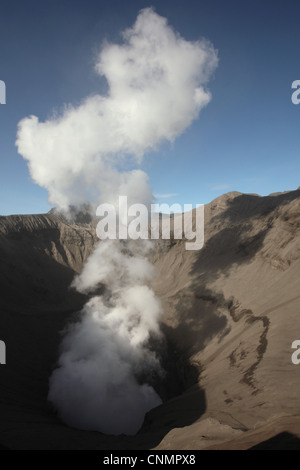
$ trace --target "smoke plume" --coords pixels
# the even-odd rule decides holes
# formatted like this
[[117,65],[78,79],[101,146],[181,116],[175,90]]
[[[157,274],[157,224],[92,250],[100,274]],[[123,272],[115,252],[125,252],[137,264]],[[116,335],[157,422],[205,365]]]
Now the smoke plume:
[[[78,107],[66,106],[61,114],[42,122],[35,116],[24,118],[19,124],[16,144],[19,152],[27,161],[32,179],[48,190],[50,203],[66,213],[71,205],[78,207],[88,202],[95,208],[101,202],[116,204],[119,195],[127,195],[129,204],[137,202],[149,206],[153,198],[146,173],[137,168],[146,152],[157,149],[160,143],[167,140],[171,142],[186,129],[210,100],[210,94],[204,87],[217,65],[217,55],[211,44],[204,40],[193,42],[186,41],[168,25],[167,21],[148,7],[140,12],[133,26],[122,33],[122,44],[104,44],[95,64],[95,71],[107,79],[108,94],[88,96]],[[71,426],[110,433],[135,433],[141,426],[145,412],[161,402],[151,385],[140,383],[139,377],[146,369],[149,376],[159,368],[158,358],[147,347],[150,336],[159,334],[160,303],[149,286],[153,273],[153,268],[146,259],[149,242],[141,241],[124,242],[107,240],[99,243],[80,275],[75,278],[73,285],[77,290],[94,295],[84,307],[79,321],[68,327],[62,342],[58,367],[50,378],[49,400],[56,406],[62,419]],[[121,171],[125,165],[132,170]],[[97,294],[100,285],[103,293]]]
[[81,321],[70,326],[62,344],[62,353],[59,360],[59,367],[51,376],[49,398],[61,411],[61,417],[68,424],[84,429],[92,429],[115,434],[124,433],[133,434],[141,427],[145,412],[162,402],[151,386],[138,383],[137,377],[146,369],[149,377],[160,368],[155,354],[146,347],[150,334],[159,335],[158,320],[162,310],[160,303],[151,289],[143,283],[153,276],[153,267],[145,258],[146,247],[139,244],[138,248],[134,246],[134,254],[129,245],[123,246],[119,241],[109,240],[99,244],[80,275],[76,277],[73,283],[80,292],[94,292],[100,282],[107,287],[107,295],[95,296],[85,305]]

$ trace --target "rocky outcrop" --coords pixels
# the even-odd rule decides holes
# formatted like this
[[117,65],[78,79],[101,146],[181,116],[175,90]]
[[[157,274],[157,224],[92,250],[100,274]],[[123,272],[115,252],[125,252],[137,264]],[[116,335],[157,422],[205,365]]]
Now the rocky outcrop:
[[163,301],[164,313],[161,326],[166,339],[164,345],[152,345],[160,351],[166,372],[166,381],[155,384],[166,401],[148,414],[142,429],[135,437],[113,437],[71,429],[61,424],[47,403],[48,379],[57,359],[62,330],[68,322],[76,317],[86,299],[69,287],[75,274],[79,272],[96,243],[95,224],[84,218],[79,222],[69,221],[55,214],[0,217],[1,294],[0,299],[0,337],[7,344],[7,366],[0,366],[1,443],[8,448],[105,448],[150,448],[169,449],[248,448],[272,437],[271,429],[274,422],[274,435],[286,432],[294,436],[300,435],[299,370],[291,361],[291,343],[300,336],[299,310],[300,306],[299,280],[300,274],[300,190],[263,197],[230,192],[205,206],[205,244],[201,251],[186,251],[184,240],[160,240],[151,256],[157,273],[152,286]]

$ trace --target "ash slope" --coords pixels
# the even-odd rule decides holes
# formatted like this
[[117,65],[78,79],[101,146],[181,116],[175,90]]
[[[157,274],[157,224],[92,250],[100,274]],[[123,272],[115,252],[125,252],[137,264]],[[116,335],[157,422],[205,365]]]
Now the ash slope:
[[300,260],[300,190],[263,197],[233,193],[225,194],[205,206],[205,245],[201,251],[186,251],[183,240],[158,241],[153,259],[158,272],[153,287],[163,301],[165,310],[162,325],[175,365],[170,366],[170,375],[176,368],[185,391],[147,414],[142,430],[134,437],[114,437],[71,429],[61,424],[46,402],[49,375],[56,362],[61,329],[83,305],[85,298],[68,289],[74,274],[80,271],[85,260],[96,242],[93,224],[68,223],[54,214],[0,217],[1,300],[0,337],[7,345],[7,366],[0,366],[0,441],[2,445],[16,449],[77,449],[152,448],[165,449],[250,448],[266,440],[272,448],[288,446],[291,441],[297,446],[300,434],[299,367],[291,363],[291,343],[300,337],[300,293],[299,288]]

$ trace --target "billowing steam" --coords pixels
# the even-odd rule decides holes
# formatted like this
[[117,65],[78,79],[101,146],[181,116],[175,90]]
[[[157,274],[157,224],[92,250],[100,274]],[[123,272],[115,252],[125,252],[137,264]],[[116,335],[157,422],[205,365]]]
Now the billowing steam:
[[[78,107],[67,106],[60,116],[41,122],[34,115],[19,122],[17,145],[19,153],[27,160],[32,179],[48,190],[50,203],[67,213],[70,205],[79,206],[87,202],[95,206],[102,202],[116,203],[120,195],[127,195],[129,204],[137,202],[149,205],[153,199],[147,176],[142,170],[121,171],[122,167],[140,163],[145,152],[155,149],[164,140],[172,141],[187,128],[211,98],[204,87],[217,64],[216,52],[207,41],[187,42],[169,26],[165,20],[148,7],[140,12],[133,27],[123,32],[123,44],[104,44],[96,64],[96,71],[107,78],[108,92],[106,96],[96,95],[90,96]],[[142,383],[140,378],[160,368],[156,355],[147,348],[150,335],[159,335],[160,302],[148,286],[154,271],[146,258],[149,242],[140,240],[128,242],[106,240],[100,243],[73,284],[77,290],[94,294],[83,310],[80,321],[69,326],[62,343],[58,369],[51,375],[49,399],[57,408],[63,420],[72,426],[109,433],[135,433],[141,426],[145,412],[160,403],[160,399],[151,386]],[[101,285],[103,295],[95,295]]]
[[[62,345],[62,353],[59,360],[60,367],[51,376],[49,398],[60,410],[62,419],[68,424],[84,429],[92,429],[115,434],[123,433],[134,434],[142,424],[145,412],[162,402],[151,386],[139,384],[137,379],[146,368],[149,377],[160,367],[157,358],[146,346],[150,334],[159,335],[158,319],[161,312],[161,305],[151,289],[143,284],[153,276],[153,267],[145,258],[147,246],[137,245],[132,241],[126,244],[126,250],[119,241],[109,240],[99,244],[94,253],[89,259],[82,272],[73,283],[80,292],[93,292],[100,282],[108,287],[108,295],[95,296],[85,305],[81,322],[70,326]],[[149,242],[139,241],[144,244]]]
[[34,181],[49,190],[49,201],[61,209],[67,209],[70,204],[78,205],[93,197],[99,203],[99,195],[103,196],[104,202],[109,202],[120,194],[119,188],[131,187],[132,193],[139,192],[135,196],[141,204],[151,195],[144,188],[145,174],[140,171],[133,173],[120,173],[116,168],[121,166],[124,158],[134,156],[138,161],[147,150],[155,149],[160,142],[166,139],[172,141],[187,128],[203,106],[209,102],[211,96],[203,87],[217,63],[215,51],[207,42],[188,42],[173,31],[164,19],[150,9],[141,10],[133,27],[123,32],[124,44],[106,44],[100,53],[96,67],[97,72],[106,77],[109,87],[108,96],[96,95],[89,97],[78,108],[68,106],[62,116],[41,123],[35,115],[20,121],[17,142],[19,153],[29,161],[29,170]]

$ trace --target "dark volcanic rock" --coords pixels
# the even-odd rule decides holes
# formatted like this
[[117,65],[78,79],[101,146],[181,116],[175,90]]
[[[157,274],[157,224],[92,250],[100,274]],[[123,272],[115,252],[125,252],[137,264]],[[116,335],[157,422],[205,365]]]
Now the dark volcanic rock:
[[183,240],[160,240],[152,257],[157,270],[153,287],[164,303],[162,326],[166,341],[160,352],[167,374],[167,383],[155,384],[166,402],[146,415],[143,429],[134,437],[115,437],[72,429],[61,423],[47,402],[48,380],[57,360],[62,330],[71,319],[75,319],[87,298],[69,288],[74,275],[79,272],[97,241],[94,222],[84,218],[70,221],[52,212],[48,214],[0,217],[0,339],[6,342],[8,364],[0,366],[0,429],[2,446],[14,449],[89,449],[158,448],[163,449],[234,448],[248,448],[268,439],[273,443],[272,436],[284,432],[300,436],[299,371],[291,361],[291,343],[300,336],[300,299],[299,288],[300,266],[300,190],[263,197],[230,192],[205,206],[205,245],[201,251],[186,251]]

